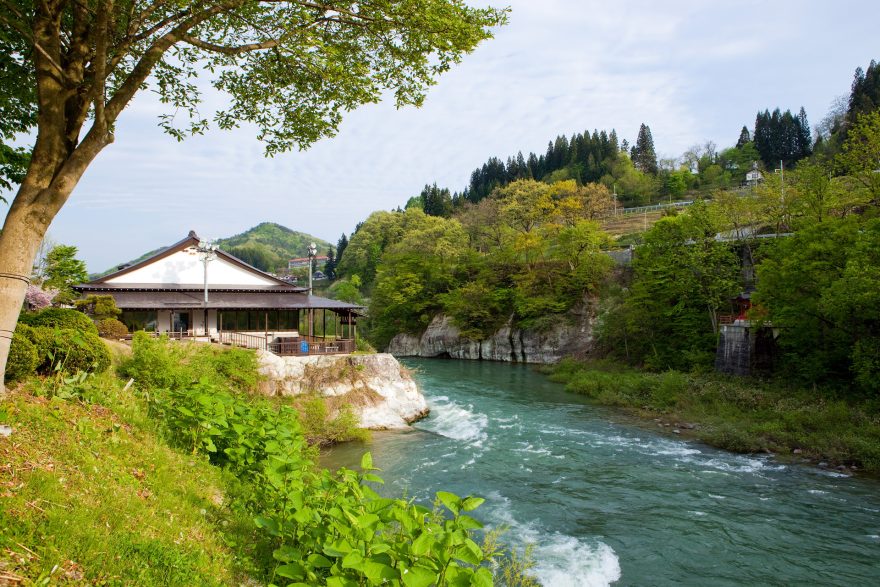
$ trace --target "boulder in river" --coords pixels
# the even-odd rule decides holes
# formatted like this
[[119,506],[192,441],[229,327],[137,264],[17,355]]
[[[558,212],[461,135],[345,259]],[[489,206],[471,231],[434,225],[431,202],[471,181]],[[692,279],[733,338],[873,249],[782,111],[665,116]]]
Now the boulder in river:
[[271,395],[292,396],[307,393],[316,393],[337,402],[350,405],[358,417],[360,427],[376,430],[407,428],[409,424],[427,416],[429,411],[426,401],[409,372],[391,354],[291,356],[282,357],[265,351],[258,351],[259,370],[267,379],[266,392]]

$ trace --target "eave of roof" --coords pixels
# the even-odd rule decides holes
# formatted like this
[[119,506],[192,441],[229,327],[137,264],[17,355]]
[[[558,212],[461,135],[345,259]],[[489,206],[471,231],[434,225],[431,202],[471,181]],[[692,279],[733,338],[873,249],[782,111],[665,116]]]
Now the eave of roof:
[[[200,292],[204,291],[204,284],[165,284],[143,283],[124,284],[110,283],[92,283],[73,285],[74,290],[83,292],[144,291],[185,291]],[[238,292],[271,292],[294,293],[305,293],[309,289],[304,287],[286,284],[282,285],[247,285],[225,284],[208,284],[209,292],[219,291]]]
[[261,309],[265,310],[286,309],[321,309],[358,312],[364,307],[335,300],[293,292],[270,291],[234,292],[209,292],[209,300],[206,305],[200,291],[147,291],[115,290],[109,292],[114,298],[118,307],[131,310],[148,309],[191,309],[248,310]]

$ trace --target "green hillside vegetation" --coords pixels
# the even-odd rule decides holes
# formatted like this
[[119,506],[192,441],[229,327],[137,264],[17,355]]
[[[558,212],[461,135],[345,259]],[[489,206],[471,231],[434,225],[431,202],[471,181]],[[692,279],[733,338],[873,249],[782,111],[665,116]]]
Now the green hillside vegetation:
[[427,215],[418,206],[399,212],[374,212],[350,239],[337,269],[349,291],[356,277],[370,297],[369,333],[373,343],[384,347],[397,332],[421,332],[438,312],[447,312],[466,337],[478,339],[488,336],[510,318],[519,326],[545,328],[587,295],[595,292],[613,264],[599,249],[611,242],[593,218],[613,204],[608,189],[595,183],[579,187],[573,179],[549,184],[532,180],[518,180],[475,205],[468,203],[449,218]]
[[275,223],[264,222],[240,234],[227,238],[218,239],[217,243],[221,249],[264,271],[277,272],[286,271],[289,258],[306,257],[309,243],[315,242],[321,255],[325,254],[331,247],[330,243],[305,233],[295,231]]
[[[275,223],[264,222],[240,234],[227,238],[218,239],[216,243],[225,251],[261,270],[272,272],[286,272],[289,258],[306,257],[308,245],[315,241],[322,256],[331,248],[331,243],[305,233],[295,231]],[[133,265],[164,251],[167,247],[160,247],[124,264]],[[101,273],[89,275],[93,279],[118,271],[119,264]]]

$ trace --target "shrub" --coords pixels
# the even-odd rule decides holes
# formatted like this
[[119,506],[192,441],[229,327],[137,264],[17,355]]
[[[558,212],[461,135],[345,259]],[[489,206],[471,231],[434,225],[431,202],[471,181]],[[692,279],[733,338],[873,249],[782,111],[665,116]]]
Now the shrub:
[[254,351],[240,348],[218,349],[210,347],[199,347],[199,351],[195,356],[195,362],[200,363],[213,375],[225,380],[229,386],[236,390],[254,390],[261,378],[258,371],[257,355]]
[[118,339],[124,337],[128,334],[128,329],[124,323],[114,318],[105,318],[97,322],[96,325],[98,333],[101,337]]
[[21,322],[34,327],[44,327],[76,330],[85,333],[89,333],[97,335],[98,331],[94,323],[83,313],[72,309],[54,308],[49,308],[37,313],[23,315],[20,319]]
[[378,351],[364,338],[358,337],[356,340],[356,351],[360,353],[370,354],[374,354]]
[[117,318],[122,312],[117,306],[113,297],[109,295],[88,295],[85,299],[75,301],[74,304],[77,310],[86,314],[94,320],[98,321]]
[[57,369],[65,372],[74,373],[78,371],[102,372],[108,369],[111,363],[111,357],[108,349],[101,339],[95,333],[63,328],[51,328],[39,326],[31,329],[31,340],[36,348],[38,360],[37,369],[39,373],[48,374]]
[[28,375],[34,373],[37,366],[38,358],[36,348],[26,335],[20,332],[16,331],[13,335],[5,371],[5,377],[8,382],[13,382],[22,379]]
[[153,338],[145,332],[140,331],[133,334],[131,357],[122,364],[119,371],[123,376],[134,378],[141,387],[149,387],[173,389],[179,388],[189,384],[198,379],[189,367],[188,363],[191,350],[189,346],[181,344],[171,344],[167,337]]

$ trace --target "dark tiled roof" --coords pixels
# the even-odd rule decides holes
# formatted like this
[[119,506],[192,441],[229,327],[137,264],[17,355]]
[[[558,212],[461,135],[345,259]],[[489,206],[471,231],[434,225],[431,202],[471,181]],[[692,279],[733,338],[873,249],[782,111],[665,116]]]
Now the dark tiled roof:
[[[169,284],[147,283],[96,283],[92,282],[73,286],[74,290],[91,292],[100,291],[195,291],[203,292],[205,287],[201,284]],[[305,293],[309,288],[287,284],[265,285],[208,284],[209,291],[271,292],[276,291],[280,292]]]
[[[263,291],[218,291],[209,293],[208,309],[228,310],[239,309],[245,310],[260,309],[322,309],[359,311],[363,307],[335,300],[307,295],[303,293]],[[168,309],[205,309],[203,293],[199,291],[132,291],[110,291],[118,307],[125,310]]]

